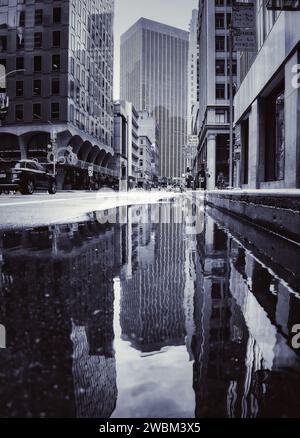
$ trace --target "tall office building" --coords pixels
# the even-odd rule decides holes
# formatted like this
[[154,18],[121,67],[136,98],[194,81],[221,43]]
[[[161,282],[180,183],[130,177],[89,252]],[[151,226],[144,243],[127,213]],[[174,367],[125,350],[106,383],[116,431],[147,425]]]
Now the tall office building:
[[190,24],[189,48],[188,57],[188,122],[188,126],[187,130],[188,134],[193,134],[194,132],[197,113],[199,106],[199,79],[198,75],[199,61],[199,55],[198,32],[198,10],[195,8],[192,12],[192,16]]
[[[229,133],[230,129],[229,118],[230,81],[229,70],[229,43],[228,32],[231,21],[232,5],[232,0],[213,1],[209,0],[199,0],[199,7],[198,30],[199,52],[199,117],[198,121],[199,133],[199,143],[197,160],[198,176],[202,177],[204,170],[206,174],[206,185],[208,189],[214,189],[219,181],[229,183]],[[236,54],[233,52],[233,81],[236,85]]]
[[100,0],[84,2],[80,0],[28,1],[8,1],[0,3],[0,65],[4,65],[8,73],[6,91],[10,101],[8,116],[0,128],[1,157],[14,159],[35,158],[44,162],[47,158],[47,145],[55,140],[58,148],[66,149],[70,146],[79,159],[78,165],[64,169],[59,169],[58,182],[63,184],[65,179],[75,184],[75,175],[93,164],[95,173],[111,174],[106,168],[113,154],[113,98],[112,94],[113,72],[113,34],[114,0]]
[[168,177],[181,177],[184,172],[183,146],[185,145],[187,125],[186,121],[187,107],[187,69],[189,33],[185,31],[156,22],[142,18],[121,36],[121,98],[132,102],[138,111],[148,110],[150,115],[155,117],[160,129],[160,175]]

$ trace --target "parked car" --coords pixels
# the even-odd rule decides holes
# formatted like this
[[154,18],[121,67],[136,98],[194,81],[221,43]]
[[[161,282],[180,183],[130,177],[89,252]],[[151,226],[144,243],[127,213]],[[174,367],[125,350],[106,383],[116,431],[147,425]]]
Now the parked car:
[[33,194],[35,190],[46,190],[51,194],[55,194],[57,190],[57,184],[54,176],[47,171],[43,165],[34,160],[21,160],[16,162],[8,162],[0,161],[0,191],[6,192],[8,190],[20,191],[23,194]]

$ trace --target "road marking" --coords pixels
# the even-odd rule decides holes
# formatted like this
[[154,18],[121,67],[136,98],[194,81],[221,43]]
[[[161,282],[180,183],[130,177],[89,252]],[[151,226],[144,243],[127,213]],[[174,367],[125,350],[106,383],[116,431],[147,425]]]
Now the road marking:
[[70,201],[85,200],[95,200],[99,198],[95,197],[84,197],[78,198],[80,197],[76,197],[72,198],[65,198],[42,200],[19,202],[8,203],[2,204],[0,202],[0,208],[2,207],[17,206],[21,206],[28,205],[45,203],[60,202]]

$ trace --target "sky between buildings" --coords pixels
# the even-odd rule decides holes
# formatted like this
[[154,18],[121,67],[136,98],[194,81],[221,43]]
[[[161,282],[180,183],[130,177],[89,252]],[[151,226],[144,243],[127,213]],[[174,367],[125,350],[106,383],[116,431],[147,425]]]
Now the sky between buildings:
[[132,25],[140,18],[142,17],[161,22],[184,30],[188,30],[192,14],[192,10],[198,6],[198,0],[115,0],[115,27],[114,31],[115,45],[114,87],[114,98],[115,100],[119,98],[120,80],[120,36]]

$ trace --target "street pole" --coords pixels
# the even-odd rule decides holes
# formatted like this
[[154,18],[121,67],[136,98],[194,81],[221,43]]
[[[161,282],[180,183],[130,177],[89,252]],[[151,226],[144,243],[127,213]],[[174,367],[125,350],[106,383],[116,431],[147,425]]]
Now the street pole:
[[229,137],[229,188],[233,187],[233,116],[234,118],[233,109],[233,33],[232,24],[230,24],[229,35],[229,74],[230,78],[229,87],[230,88],[229,93],[230,106],[229,115],[230,132]]

